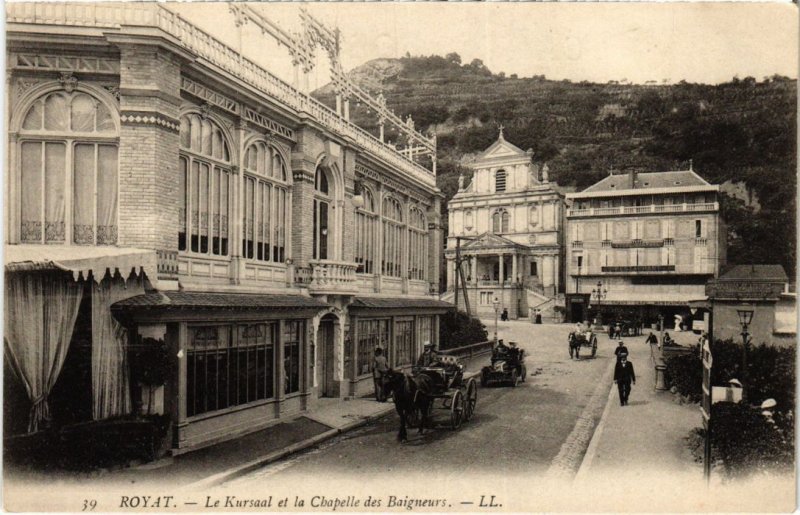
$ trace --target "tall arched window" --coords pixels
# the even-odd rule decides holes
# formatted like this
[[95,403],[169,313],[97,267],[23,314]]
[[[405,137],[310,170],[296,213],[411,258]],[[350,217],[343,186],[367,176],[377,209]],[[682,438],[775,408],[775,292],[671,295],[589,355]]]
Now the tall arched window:
[[330,206],[333,199],[330,191],[329,182],[326,172],[319,166],[316,171],[315,180],[315,194],[313,206],[313,259],[325,260],[329,258],[329,230]]
[[493,213],[492,218],[492,233],[505,233],[509,231],[510,220],[510,216],[508,212],[504,209],[499,209]]
[[202,254],[224,256],[229,254],[229,234],[230,212],[229,199],[231,180],[231,157],[228,143],[220,127],[212,121],[197,114],[188,114],[181,117],[180,144],[181,149],[180,164],[180,183],[179,187],[182,192],[180,222],[178,238],[179,250]]
[[244,210],[242,252],[244,258],[277,263],[283,263],[285,259],[287,227],[289,222],[288,174],[285,162],[277,150],[263,141],[257,141],[249,146],[245,152],[244,167],[245,171],[244,180],[243,203]]
[[383,256],[382,271],[384,275],[395,277],[402,277],[403,235],[404,228],[402,207],[399,201],[391,197],[384,197],[382,206],[383,226]]
[[506,191],[507,172],[504,170],[499,170],[496,172],[495,183],[495,192],[502,192]]
[[371,274],[375,272],[374,268],[375,252],[375,241],[378,225],[378,219],[373,194],[367,189],[363,187],[362,194],[364,201],[364,206],[356,210],[356,233],[355,231],[356,245],[355,260],[358,265],[357,272]]
[[59,91],[46,94],[34,101],[26,113],[20,131],[19,153],[20,157],[20,241],[24,243],[71,243],[89,245],[116,244],[118,232],[118,132],[115,114],[97,98],[81,91]]
[[427,276],[428,250],[428,237],[426,216],[419,208],[413,207],[409,213],[409,243],[408,247],[409,265],[409,279],[424,280]]

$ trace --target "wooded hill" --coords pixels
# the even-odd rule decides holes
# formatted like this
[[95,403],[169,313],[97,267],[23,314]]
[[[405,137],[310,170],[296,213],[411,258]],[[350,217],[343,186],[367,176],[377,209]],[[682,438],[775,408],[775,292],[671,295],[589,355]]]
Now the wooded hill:
[[[621,173],[633,168],[643,171],[685,170],[692,159],[694,170],[713,184],[740,183],[738,197],[723,195],[723,215],[729,226],[729,262],[734,263],[781,263],[793,279],[795,274],[796,147],[797,80],[779,76],[734,78],[729,82],[716,85],[682,83],[634,85],[612,81],[604,84],[549,80],[543,76],[524,78],[492,73],[479,59],[465,65],[457,54],[436,56],[373,60],[353,70],[350,77],[373,94],[383,92],[388,106],[404,119],[410,114],[418,131],[435,132],[438,139],[438,185],[449,199],[455,192],[461,166],[495,141],[500,123],[505,127],[505,138],[522,149],[533,148],[535,162],[548,163],[551,179],[570,189],[583,189],[614,170]],[[351,118],[374,134],[378,131],[375,115],[359,105],[352,105]],[[333,92],[329,85],[314,94],[327,104],[333,105]],[[396,132],[387,131],[386,140],[398,142]]]

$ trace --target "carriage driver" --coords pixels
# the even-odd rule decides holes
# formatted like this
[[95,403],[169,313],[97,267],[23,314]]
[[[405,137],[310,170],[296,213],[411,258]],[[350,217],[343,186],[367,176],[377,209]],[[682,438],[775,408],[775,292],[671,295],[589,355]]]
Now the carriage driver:
[[427,340],[424,344],[423,352],[420,356],[417,361],[417,366],[422,367],[427,367],[436,366],[440,364],[439,356],[435,348],[434,344]]

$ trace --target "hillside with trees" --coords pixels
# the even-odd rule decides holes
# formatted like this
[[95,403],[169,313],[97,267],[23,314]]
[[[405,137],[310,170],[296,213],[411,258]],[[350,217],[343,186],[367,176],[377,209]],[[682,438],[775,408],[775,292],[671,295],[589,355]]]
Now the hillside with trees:
[[[445,56],[410,56],[370,61],[350,72],[355,81],[374,95],[382,91],[390,108],[404,119],[410,114],[418,130],[438,135],[438,184],[449,200],[456,191],[458,174],[466,163],[496,139],[499,125],[505,126],[505,138],[523,149],[532,148],[535,162],[548,162],[551,179],[570,189],[583,189],[611,172],[687,169],[691,160],[696,173],[736,195],[723,195],[722,211],[729,228],[729,262],[734,263],[781,263],[792,278],[795,274],[796,147],[797,81],[782,76],[733,78],[730,82],[714,85],[684,83],[632,85],[623,80],[604,83],[554,81],[542,76],[524,78],[492,72],[478,59],[464,64],[456,53]],[[360,126],[377,135],[377,119],[362,106],[352,105],[351,116]],[[328,85],[314,94],[329,106],[333,104],[333,92]],[[387,132],[386,139],[401,144],[396,133]]]

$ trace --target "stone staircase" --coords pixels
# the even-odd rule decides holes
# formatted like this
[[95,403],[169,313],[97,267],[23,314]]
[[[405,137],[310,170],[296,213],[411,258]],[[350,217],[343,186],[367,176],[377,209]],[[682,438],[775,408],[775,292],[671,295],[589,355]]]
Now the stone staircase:
[[537,309],[541,310],[542,318],[542,322],[561,322],[561,316],[555,309],[557,305],[564,305],[564,300],[562,295],[552,296],[547,295],[542,291],[528,286],[525,290],[525,301],[526,305],[524,306],[527,311],[527,315],[530,319],[530,313]]

